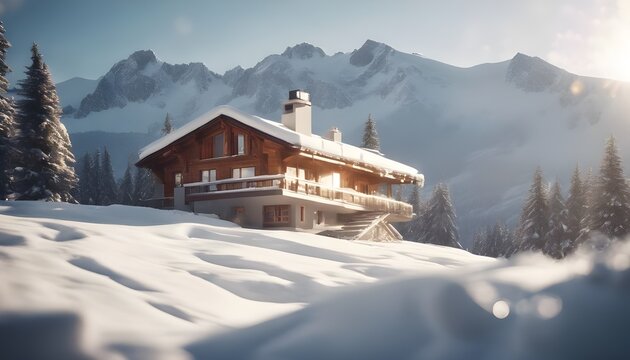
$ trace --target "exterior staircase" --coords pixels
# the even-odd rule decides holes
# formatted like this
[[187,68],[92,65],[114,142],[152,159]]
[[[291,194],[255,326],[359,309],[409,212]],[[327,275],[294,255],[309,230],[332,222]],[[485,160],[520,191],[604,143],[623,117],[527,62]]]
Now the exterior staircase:
[[386,221],[390,214],[381,212],[360,212],[348,215],[341,219],[344,224],[340,229],[321,231],[319,235],[349,240],[395,241],[402,240],[402,237],[394,227]]

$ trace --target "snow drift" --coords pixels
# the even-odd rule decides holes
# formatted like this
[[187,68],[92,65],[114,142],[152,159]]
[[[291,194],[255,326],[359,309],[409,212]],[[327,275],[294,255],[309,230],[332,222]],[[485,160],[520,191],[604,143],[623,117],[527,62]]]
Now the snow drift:
[[11,357],[70,359],[98,358],[211,359],[450,359],[471,358],[488,359],[629,358],[630,350],[626,340],[630,315],[630,246],[624,242],[602,253],[583,252],[561,263],[532,254],[508,261],[478,257],[457,249],[405,242],[389,243],[349,242],[303,233],[244,229],[218,219],[186,213],[120,206],[105,207],[33,202],[0,202],[0,346]]

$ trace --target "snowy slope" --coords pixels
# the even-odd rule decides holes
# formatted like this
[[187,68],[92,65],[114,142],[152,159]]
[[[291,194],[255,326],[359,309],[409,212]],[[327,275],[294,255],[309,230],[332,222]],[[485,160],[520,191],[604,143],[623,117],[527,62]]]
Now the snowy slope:
[[[626,83],[583,77],[569,73],[535,57],[519,54],[504,62],[460,68],[396,50],[384,44],[368,40],[363,46],[351,52],[328,55],[311,44],[300,44],[286,49],[283,53],[270,55],[250,69],[236,68],[222,75],[213,73],[201,64],[174,65],[164,64],[151,52],[139,52],[115,65],[99,84],[102,91],[89,95],[103,101],[84,106],[88,114],[80,118],[65,116],[63,120],[71,132],[99,130],[111,132],[145,132],[158,130],[167,112],[171,113],[178,127],[218,105],[227,104],[248,113],[270,119],[280,119],[280,103],[286,98],[288,89],[303,88],[312,93],[314,133],[323,135],[332,125],[341,128],[345,143],[360,144],[361,129],[370,112],[376,120],[383,152],[388,157],[407,164],[425,174],[428,188],[439,182],[449,182],[460,221],[464,244],[468,244],[475,227],[497,220],[515,221],[533,170],[540,164],[551,181],[557,176],[566,190],[571,170],[578,161],[582,167],[597,169],[604,139],[612,133],[620,136],[630,129],[630,85]],[[630,143],[620,139],[621,154],[630,169]],[[179,73],[169,69],[173,66],[182,67]],[[176,77],[181,72],[189,75]]]
[[84,359],[88,356],[107,359],[385,359],[492,359],[627,358],[630,353],[627,342],[630,290],[630,247],[628,243],[603,254],[584,253],[560,263],[531,255],[507,262],[475,256],[460,250],[407,242],[395,243],[352,242],[293,232],[249,230],[213,218],[186,213],[119,206],[103,207],[35,202],[0,202],[0,344],[7,358]]
[[98,80],[91,80],[78,77],[75,77],[57,84],[55,85],[60,96],[61,105],[62,107],[71,106],[75,109],[79,107],[82,99],[88,94],[92,93],[98,84]]
[[[443,272],[459,266],[492,264],[493,260],[472,255],[460,250],[410,243],[386,244],[351,242],[302,233],[243,229],[227,222],[187,213],[120,206],[101,207],[37,202],[1,202],[0,210],[0,312],[67,312],[79,314],[82,324],[83,346],[101,356],[119,352],[129,356],[135,351],[146,355],[158,350],[172,358],[180,352],[176,350],[200,336],[249,325],[299,309],[308,304],[331,296],[352,286],[410,274]],[[0,334],[3,318],[0,314]],[[43,343],[39,350],[47,351]]]

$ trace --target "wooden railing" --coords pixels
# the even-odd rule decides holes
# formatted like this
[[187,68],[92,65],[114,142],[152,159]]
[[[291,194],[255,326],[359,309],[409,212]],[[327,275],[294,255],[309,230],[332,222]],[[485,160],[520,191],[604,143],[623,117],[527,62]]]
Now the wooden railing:
[[383,196],[365,194],[348,188],[335,188],[313,181],[281,174],[279,175],[266,175],[247,178],[234,178],[202,183],[195,183],[185,184],[186,201],[193,200],[197,196],[222,192],[231,192],[250,191],[266,189],[282,189],[301,194],[309,195],[343,203],[360,206],[369,211],[379,211],[411,217],[412,213],[412,205]]
[[160,209],[172,209],[174,206],[174,198],[172,197],[161,197],[159,198],[152,198],[148,199],[140,200],[140,205],[143,206]]

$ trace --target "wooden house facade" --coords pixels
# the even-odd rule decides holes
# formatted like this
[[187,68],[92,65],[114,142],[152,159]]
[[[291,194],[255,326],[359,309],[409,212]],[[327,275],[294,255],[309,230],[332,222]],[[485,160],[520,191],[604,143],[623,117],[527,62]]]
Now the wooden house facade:
[[[347,238],[362,238],[378,236],[385,238],[400,237],[389,222],[410,220],[413,215],[411,205],[393,199],[394,187],[404,184],[422,184],[424,178],[415,169],[388,159],[377,152],[342,143],[340,133],[334,129],[325,138],[311,134],[310,103],[307,93],[293,90],[284,106],[282,124],[246,114],[227,106],[220,106],[172,133],[142,149],[137,166],[149,168],[161,183],[156,197],[161,206],[204,213],[214,213],[224,219],[252,228],[284,228],[320,231],[332,236]],[[351,229],[343,229],[356,222],[363,224]]]

